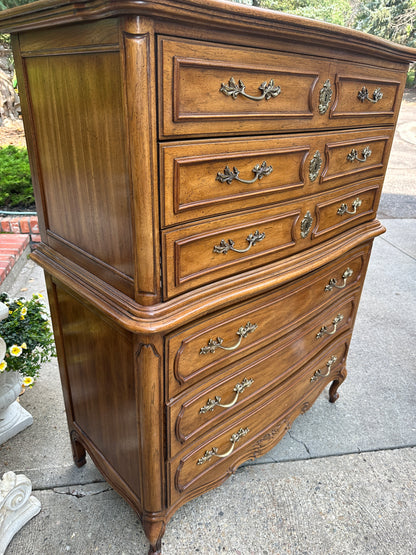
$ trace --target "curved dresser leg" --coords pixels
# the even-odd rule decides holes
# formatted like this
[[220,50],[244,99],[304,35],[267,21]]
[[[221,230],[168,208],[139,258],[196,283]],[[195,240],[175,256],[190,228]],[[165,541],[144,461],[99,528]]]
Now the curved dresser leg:
[[162,538],[166,527],[166,523],[162,521],[148,521],[144,516],[143,521],[143,525],[144,531],[150,543],[148,555],[161,555],[162,551]]
[[332,383],[330,387],[329,394],[329,400],[332,404],[333,403],[339,398],[339,394],[337,391],[339,387],[344,381],[347,375],[347,371],[345,367],[339,372],[339,373],[337,377]]
[[161,555],[161,538],[155,543],[157,544],[153,545],[151,544],[149,548],[148,555]]
[[73,431],[70,435],[71,443],[73,458],[75,465],[79,468],[86,464],[86,451],[82,444],[78,440],[77,434]]

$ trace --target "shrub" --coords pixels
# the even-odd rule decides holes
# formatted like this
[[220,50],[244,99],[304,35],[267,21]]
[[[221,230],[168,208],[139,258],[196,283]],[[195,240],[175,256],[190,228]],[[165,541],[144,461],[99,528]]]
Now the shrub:
[[1,209],[14,209],[19,208],[24,209],[33,208],[34,204],[34,197],[30,169],[27,152],[27,148],[20,148],[10,145],[0,149],[0,205]]

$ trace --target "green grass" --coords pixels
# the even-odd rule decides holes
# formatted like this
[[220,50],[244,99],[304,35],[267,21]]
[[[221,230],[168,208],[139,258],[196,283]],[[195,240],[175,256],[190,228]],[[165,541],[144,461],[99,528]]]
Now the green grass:
[[34,198],[29,162],[26,148],[20,148],[10,145],[0,149],[0,210],[27,210],[33,208],[35,203]]

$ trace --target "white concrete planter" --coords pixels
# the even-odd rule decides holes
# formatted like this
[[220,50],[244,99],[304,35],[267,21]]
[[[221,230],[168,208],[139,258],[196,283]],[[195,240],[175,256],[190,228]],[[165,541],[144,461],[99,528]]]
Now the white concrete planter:
[[22,376],[18,373],[13,371],[9,372],[4,372],[0,373],[0,445],[4,443],[12,437],[26,428],[33,423],[33,418],[17,401],[21,389],[22,381]]
[[8,545],[15,534],[32,518],[39,513],[41,509],[41,505],[38,499],[31,495],[32,489],[32,485],[30,481],[26,476],[21,474],[17,475],[13,472],[6,472],[0,482],[0,555],[4,554]]

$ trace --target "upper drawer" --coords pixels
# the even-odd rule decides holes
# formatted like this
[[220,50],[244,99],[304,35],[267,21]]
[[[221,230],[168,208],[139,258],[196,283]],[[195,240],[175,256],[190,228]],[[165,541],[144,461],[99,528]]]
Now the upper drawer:
[[160,145],[162,201],[161,207],[163,227],[201,218],[258,206],[272,204],[312,194],[358,180],[384,174],[393,136],[393,128],[377,128],[372,129],[311,134],[300,134],[227,140],[178,142]]
[[280,132],[295,129],[317,129],[330,127],[393,124],[395,119],[404,78],[396,72],[359,64],[334,63],[324,58],[310,57],[242,47],[216,45],[206,42],[159,37],[159,58],[160,138],[167,138],[177,136],[209,136]]

